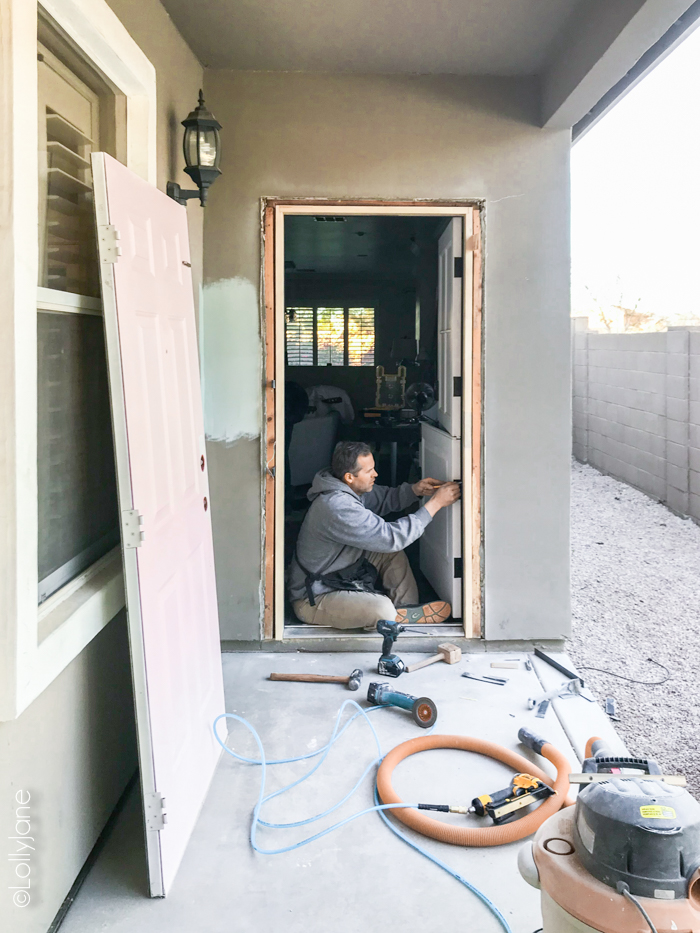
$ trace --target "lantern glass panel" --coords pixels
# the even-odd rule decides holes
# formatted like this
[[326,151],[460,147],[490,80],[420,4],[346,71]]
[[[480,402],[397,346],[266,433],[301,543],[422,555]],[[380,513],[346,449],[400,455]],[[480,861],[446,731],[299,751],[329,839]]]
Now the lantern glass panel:
[[194,126],[188,126],[185,131],[183,142],[184,157],[187,167],[195,167],[198,163],[197,141],[198,135],[198,129]]
[[218,129],[211,127],[207,127],[199,129],[199,165],[203,167],[213,167],[217,166],[218,160]]

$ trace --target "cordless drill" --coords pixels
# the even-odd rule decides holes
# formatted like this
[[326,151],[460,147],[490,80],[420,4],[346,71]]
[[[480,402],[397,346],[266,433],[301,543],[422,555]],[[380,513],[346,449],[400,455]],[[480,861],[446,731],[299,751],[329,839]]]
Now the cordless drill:
[[377,630],[383,637],[382,653],[378,662],[378,674],[386,676],[397,677],[406,670],[406,665],[398,655],[392,653],[394,643],[401,632],[405,631],[405,627],[397,622],[393,622],[386,620],[379,620],[377,624]]

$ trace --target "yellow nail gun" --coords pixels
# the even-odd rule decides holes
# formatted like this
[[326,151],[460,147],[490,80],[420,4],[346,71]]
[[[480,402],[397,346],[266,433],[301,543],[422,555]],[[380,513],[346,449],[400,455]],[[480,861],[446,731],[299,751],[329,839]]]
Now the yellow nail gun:
[[546,798],[554,794],[554,790],[543,782],[529,774],[522,773],[514,776],[509,786],[492,794],[485,794],[473,799],[469,812],[481,816],[489,816],[495,824],[500,824],[512,818],[520,811],[538,800]]

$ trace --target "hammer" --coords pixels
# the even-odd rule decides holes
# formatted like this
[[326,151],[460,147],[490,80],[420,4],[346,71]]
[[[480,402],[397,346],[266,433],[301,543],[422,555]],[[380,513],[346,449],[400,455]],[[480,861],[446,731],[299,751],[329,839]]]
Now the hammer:
[[277,681],[300,682],[311,683],[339,683],[346,684],[349,690],[353,691],[357,691],[363,676],[361,669],[356,669],[348,676],[284,673],[271,673],[268,680]]
[[444,661],[449,664],[453,664],[460,661],[462,655],[461,648],[450,643],[445,643],[438,646],[438,650],[440,653],[427,659],[408,666],[405,670],[409,673],[439,661]]

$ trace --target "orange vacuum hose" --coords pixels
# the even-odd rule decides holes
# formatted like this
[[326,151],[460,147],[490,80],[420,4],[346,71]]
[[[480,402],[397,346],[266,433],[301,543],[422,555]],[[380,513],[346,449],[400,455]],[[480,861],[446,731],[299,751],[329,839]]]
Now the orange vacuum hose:
[[381,801],[386,804],[403,803],[392,787],[391,778],[395,767],[406,758],[421,751],[440,748],[458,749],[482,754],[502,762],[517,771],[531,774],[554,788],[555,794],[549,797],[533,812],[511,823],[482,828],[461,828],[434,819],[415,809],[393,809],[393,814],[406,825],[424,835],[448,844],[476,847],[496,846],[519,840],[535,832],[546,819],[565,805],[569,784],[570,765],[564,755],[550,743],[544,743],[540,753],[557,768],[557,776],[554,780],[522,756],[490,741],[464,736],[448,736],[433,735],[412,739],[399,745],[386,755],[377,772],[377,788]]

